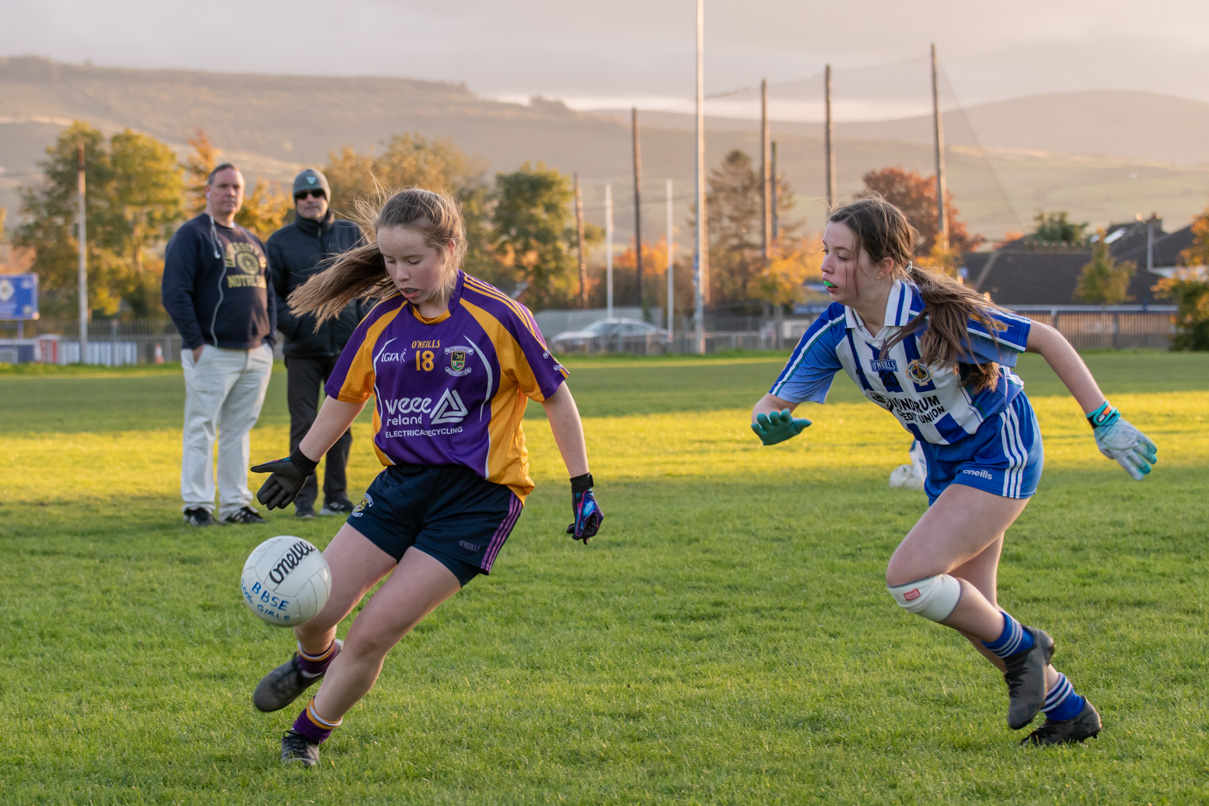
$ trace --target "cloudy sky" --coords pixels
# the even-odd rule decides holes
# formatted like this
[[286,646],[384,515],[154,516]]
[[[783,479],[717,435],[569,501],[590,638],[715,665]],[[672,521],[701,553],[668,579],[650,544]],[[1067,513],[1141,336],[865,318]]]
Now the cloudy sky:
[[[179,6],[156,0],[0,0],[0,55],[40,55],[67,62],[126,67],[327,75],[378,75],[460,82],[479,95],[515,101],[537,95],[561,99],[574,108],[631,107],[692,111],[695,88],[695,0],[457,0],[419,3],[406,0],[295,0],[287,5],[221,0]],[[1202,0],[1016,0],[1008,5],[980,0],[859,0],[825,3],[802,0],[705,0],[705,89],[711,114],[755,114],[761,78],[768,80],[777,118],[818,119],[823,65],[832,65],[837,109],[845,117],[884,117],[927,110],[929,43],[938,46],[946,105],[964,105],[1049,92],[1106,89],[1145,90],[1209,101],[1209,2]]]

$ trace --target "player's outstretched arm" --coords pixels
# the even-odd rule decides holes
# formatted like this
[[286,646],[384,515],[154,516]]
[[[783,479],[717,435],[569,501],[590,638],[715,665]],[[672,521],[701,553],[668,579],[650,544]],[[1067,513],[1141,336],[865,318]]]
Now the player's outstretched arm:
[[1157,461],[1157,447],[1153,441],[1120,416],[1119,412],[1109,404],[1090,371],[1072,346],[1056,329],[1042,323],[1032,323],[1026,351],[1040,354],[1078,402],[1093,429],[1094,438],[1101,453],[1117,462],[1136,480],[1143,480]]
[[793,438],[812,423],[809,419],[792,417],[792,412],[798,404],[783,400],[771,394],[767,394],[753,407],[751,428],[766,447]]
[[256,465],[251,468],[253,472],[271,474],[257,492],[257,500],[269,509],[283,508],[294,500],[309,476],[313,473],[318,462],[351,425],[365,405],[345,402],[328,397],[322,406],[311,428],[290,456],[277,460]]
[[570,476],[574,522],[567,527],[567,533],[586,544],[598,531],[603,520],[603,515],[594,497],[593,482],[589,469],[581,418],[570,390],[565,383],[542,403],[547,415],[554,438]]

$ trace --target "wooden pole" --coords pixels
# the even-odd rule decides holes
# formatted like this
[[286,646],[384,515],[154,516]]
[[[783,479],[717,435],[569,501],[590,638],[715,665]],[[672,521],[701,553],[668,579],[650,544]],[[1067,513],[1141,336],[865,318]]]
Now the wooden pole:
[[580,304],[582,309],[586,309],[588,305],[587,274],[587,266],[584,254],[584,221],[582,192],[578,173],[574,173],[574,187],[578,261]]
[[761,208],[762,222],[761,245],[763,262],[767,265],[770,259],[772,235],[772,221],[770,132],[769,134],[767,79],[761,79]]
[[825,147],[826,198],[828,210],[834,207],[836,200],[836,168],[833,138],[833,123],[831,106],[832,84],[832,74],[830,65],[826,65],[825,72],[825,135],[824,139]]
[[934,42],[931,46],[931,65],[933,112],[934,131],[938,228],[938,243],[942,249],[948,249],[949,235],[946,206],[946,188],[943,127],[939,105],[937,55],[936,47]]
[[82,143],[77,149],[78,163],[78,191],[77,195],[78,241],[79,248],[78,263],[78,305],[79,327],[79,363],[83,364],[87,362],[89,307],[88,303],[87,274],[86,200],[85,159],[84,147]]

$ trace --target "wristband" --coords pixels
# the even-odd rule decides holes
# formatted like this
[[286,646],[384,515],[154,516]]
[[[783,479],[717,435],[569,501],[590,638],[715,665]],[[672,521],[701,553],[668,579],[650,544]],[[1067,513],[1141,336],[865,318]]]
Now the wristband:
[[1095,410],[1087,415],[1087,419],[1090,425],[1093,429],[1105,426],[1110,425],[1118,420],[1120,416],[1119,411],[1112,406],[1109,402],[1106,401]]
[[291,453],[289,458],[291,463],[301,471],[307,475],[311,475],[315,472],[318,462],[310,459],[302,452],[300,446]]
[[594,486],[593,478],[589,472],[584,474],[570,479],[572,491],[576,493],[587,491]]

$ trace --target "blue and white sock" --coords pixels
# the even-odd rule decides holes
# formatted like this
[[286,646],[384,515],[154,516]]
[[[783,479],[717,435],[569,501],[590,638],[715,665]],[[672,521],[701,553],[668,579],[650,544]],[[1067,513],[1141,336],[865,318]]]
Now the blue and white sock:
[[1069,681],[1064,674],[1059,673],[1057,681],[1047,692],[1045,701],[1041,709],[1048,719],[1054,721],[1062,721],[1072,719],[1079,715],[1082,711],[1085,703],[1084,698],[1077,694]]
[[982,642],[984,646],[999,658],[1005,658],[1031,649],[1035,643],[1031,634],[1024,630],[1023,626],[1006,612],[1002,612],[1003,620],[1003,630],[998,638],[991,642]]

